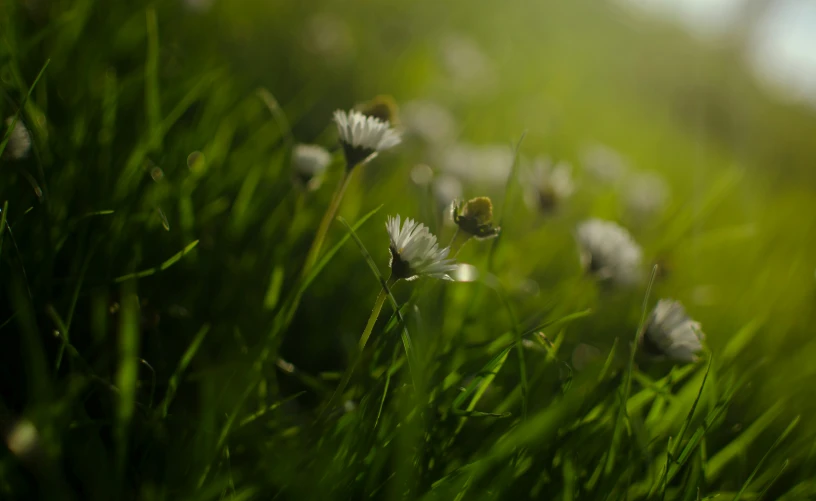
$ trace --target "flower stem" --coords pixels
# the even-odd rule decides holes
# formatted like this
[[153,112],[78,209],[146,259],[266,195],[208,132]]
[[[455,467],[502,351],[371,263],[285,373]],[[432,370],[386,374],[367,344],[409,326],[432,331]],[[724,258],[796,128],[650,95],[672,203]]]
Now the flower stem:
[[460,233],[458,229],[454,236],[449,247],[450,249],[450,257],[455,259],[464,247],[471,239],[471,235],[464,233]]
[[334,220],[351,178],[353,170],[349,171],[345,168],[343,176],[320,223],[314,240],[309,250],[302,272],[302,276],[306,276],[316,262],[332,221]]
[[335,404],[337,399],[341,396],[360,360],[364,349],[372,332],[388,294],[385,288],[382,288],[379,293],[376,299],[370,315],[363,332],[358,342],[357,349],[351,364],[348,366],[332,396],[326,405],[321,411],[318,419],[324,415],[326,411],[332,408]]

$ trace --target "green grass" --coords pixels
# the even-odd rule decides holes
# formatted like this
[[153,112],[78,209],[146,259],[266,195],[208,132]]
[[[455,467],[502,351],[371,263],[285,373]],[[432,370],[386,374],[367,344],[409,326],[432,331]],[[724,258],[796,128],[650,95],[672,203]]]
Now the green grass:
[[[333,499],[794,500],[816,497],[813,386],[816,222],[814,218],[814,111],[776,103],[761,91],[730,49],[702,44],[659,22],[638,21],[604,2],[535,3],[343,2],[218,2],[206,14],[187,11],[184,2],[0,2],[0,118],[13,117],[31,130],[33,149],[25,159],[0,158],[0,499],[177,500]],[[345,169],[330,115],[385,92],[402,104],[420,98],[440,102],[456,116],[461,141],[503,145],[512,161],[506,182],[465,184],[465,196],[492,196],[501,237],[463,244],[456,258],[478,271],[474,281],[389,281],[386,216],[398,214],[425,222],[444,244],[457,241],[428,187],[413,183],[410,172],[419,162],[443,173],[438,147],[413,138],[356,170],[319,246],[313,241]],[[644,252],[644,274],[657,263],[657,274],[630,290],[605,287],[581,270],[574,237],[575,225],[590,216],[615,220],[630,228]],[[708,352],[694,364],[655,363],[637,351],[636,336],[658,298],[680,299],[706,332]],[[657,172],[668,181],[673,195],[664,211],[646,220],[635,219],[625,206],[625,186],[593,183],[581,159],[582,146],[596,141],[616,149],[638,169]],[[528,159],[545,153],[574,163],[577,192],[553,214],[542,214],[523,203]],[[329,147],[333,159],[319,190],[308,191],[292,181],[290,156],[298,141]],[[464,85],[441,55],[451,35],[473,39],[485,53],[488,74]],[[361,351],[357,344],[381,290],[384,302]],[[334,38],[327,47],[309,38],[317,25]],[[4,127],[0,152],[7,150],[12,126]],[[585,344],[597,349],[593,357],[577,360]]]

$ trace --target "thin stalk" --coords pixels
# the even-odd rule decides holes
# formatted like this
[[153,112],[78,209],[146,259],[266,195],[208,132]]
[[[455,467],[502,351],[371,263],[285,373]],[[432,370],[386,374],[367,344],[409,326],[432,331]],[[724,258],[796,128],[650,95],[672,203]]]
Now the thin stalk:
[[369,339],[385,301],[388,296],[387,290],[384,286],[380,291],[377,297],[363,332],[358,342],[357,349],[351,364],[347,368],[340,382],[326,405],[321,411],[318,419],[322,418],[325,413],[335,405],[337,399],[341,396],[349,382],[352,375],[360,361],[364,349]]
[[469,242],[472,240],[473,236],[467,233],[460,232],[458,227],[449,247],[451,248],[450,254],[451,258],[455,259],[465,246]]
[[456,240],[459,235],[460,229],[458,225],[454,233],[448,246],[448,247],[452,249]]
[[358,353],[361,353],[365,347],[375,324],[378,318],[387,296],[386,290],[383,287],[380,291],[375,301],[372,311],[365,328],[358,342]]
[[345,169],[343,177],[333,195],[330,203],[319,225],[315,238],[309,251],[302,271],[302,276],[306,276],[317,260],[329,229],[331,223],[335,217],[350,181],[352,176],[353,171]]

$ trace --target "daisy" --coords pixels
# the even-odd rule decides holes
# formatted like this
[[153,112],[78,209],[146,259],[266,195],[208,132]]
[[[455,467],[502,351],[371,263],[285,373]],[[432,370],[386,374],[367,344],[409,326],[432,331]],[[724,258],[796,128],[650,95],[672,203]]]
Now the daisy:
[[455,34],[450,34],[439,40],[438,45],[440,51],[441,61],[443,67],[451,85],[459,94],[474,95],[481,95],[488,94],[495,90],[498,79],[494,61],[485,53],[474,39],[466,36]]
[[497,237],[500,232],[500,228],[493,225],[493,210],[492,203],[489,197],[477,197],[465,203],[459,201],[455,201],[452,206],[451,212],[454,223],[465,233],[478,239],[487,239]]
[[650,216],[660,214],[666,206],[670,196],[670,188],[664,179],[659,174],[648,172],[636,173],[628,179],[624,195],[626,207],[627,211],[637,218],[644,219]]
[[357,111],[346,112],[338,109],[334,114],[334,118],[339,134],[339,138],[343,148],[347,162],[347,166],[349,170],[359,164],[367,162],[380,152],[398,145],[401,140],[399,133],[390,127],[389,124],[374,117],[368,117]]
[[[32,142],[30,133],[21,120],[18,118],[9,136],[5,149],[2,157],[14,160],[19,160],[26,157],[30,150]],[[14,117],[8,117],[5,121],[6,128],[11,125]],[[5,129],[0,136],[0,142],[5,134]]]
[[436,237],[422,224],[408,218],[402,226],[400,216],[388,217],[386,226],[390,239],[390,248],[391,260],[389,264],[392,270],[392,279],[398,279],[412,280],[422,276],[427,276],[439,279],[452,280],[448,273],[455,271],[457,267],[452,259],[447,259],[449,248],[439,248]]
[[331,161],[331,155],[327,150],[317,145],[305,144],[298,144],[293,148],[292,155],[292,167],[296,178],[311,189],[317,188],[320,183],[320,178],[322,174]]
[[574,193],[575,187],[572,175],[572,166],[566,162],[559,162],[555,164],[548,158],[538,158],[533,163],[527,174],[529,180],[526,184],[528,188],[525,197],[526,205],[546,213],[552,213],[561,202],[568,198]]
[[442,145],[452,143],[456,136],[457,130],[456,120],[449,110],[432,101],[416,100],[405,104],[402,111],[402,122],[407,132],[410,136],[419,138],[429,144]]
[[476,145],[465,143],[457,143],[442,150],[439,154],[438,162],[444,172],[454,175],[465,181],[489,185],[502,186],[506,183],[507,178],[510,173],[513,161],[513,152],[505,146],[493,144],[483,145]]
[[629,168],[627,160],[616,151],[606,146],[598,144],[591,144],[583,148],[580,155],[583,168],[588,173],[595,179],[606,184],[613,184],[621,180]]
[[640,338],[640,345],[647,354],[659,357],[666,357],[672,360],[689,363],[697,360],[697,353],[703,350],[702,341],[705,337],[698,322],[693,321],[686,313],[681,303],[677,301],[662,298],[651,313],[645,329]]
[[305,24],[301,41],[303,48],[307,51],[322,58],[325,63],[334,66],[342,65],[354,56],[356,51],[355,42],[351,28],[342,18],[328,13],[319,13],[312,16]]
[[448,174],[444,174],[433,181],[433,191],[438,207],[442,209],[447,210],[456,199],[461,197],[463,192],[462,182],[456,177]]
[[590,219],[580,224],[577,230],[577,238],[581,252],[581,260],[584,268],[602,280],[608,280],[621,285],[630,285],[636,283],[640,278],[640,269],[642,257],[642,250],[632,238],[628,231],[615,223],[598,219]]

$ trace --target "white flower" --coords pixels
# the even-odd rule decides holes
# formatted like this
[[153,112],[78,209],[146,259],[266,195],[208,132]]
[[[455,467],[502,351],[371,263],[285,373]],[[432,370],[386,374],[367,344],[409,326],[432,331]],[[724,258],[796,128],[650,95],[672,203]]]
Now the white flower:
[[199,13],[203,13],[207,11],[213,6],[214,0],[183,0],[189,10]]
[[331,154],[325,149],[317,145],[305,144],[298,144],[293,148],[292,155],[292,167],[295,175],[299,180],[308,185],[310,189],[314,189],[318,187],[321,181],[320,177],[331,161]]
[[440,279],[451,280],[448,272],[456,271],[457,267],[452,259],[447,259],[449,248],[439,248],[436,237],[424,225],[409,218],[401,228],[400,223],[400,215],[387,218],[386,226],[390,239],[390,245],[392,278],[412,280],[421,276],[427,276]]
[[346,112],[338,109],[334,114],[334,118],[347,161],[347,165],[349,169],[372,158],[379,152],[393,147],[399,144],[401,140],[399,133],[391,128],[389,124],[373,117],[368,117],[357,111]]
[[583,148],[580,156],[582,165],[586,172],[599,181],[606,183],[614,183],[620,180],[625,174],[629,168],[628,162],[617,152],[609,147],[598,144],[593,144]]
[[686,313],[681,303],[673,300],[661,299],[651,313],[644,331],[641,335],[640,342],[642,347],[646,353],[660,357],[666,357],[681,362],[693,362],[697,360],[697,353],[703,349],[702,341],[705,337],[698,322],[693,321]]
[[435,102],[422,100],[407,102],[402,108],[402,121],[408,133],[421,139],[428,143],[442,145],[452,142],[456,135],[456,120],[448,110]]
[[453,34],[448,35],[437,43],[440,50],[441,61],[453,87],[461,94],[476,95],[492,92],[496,88],[497,78],[494,62],[484,53],[475,40],[465,36]]
[[314,15],[305,23],[302,40],[304,48],[308,51],[323,58],[325,62],[334,65],[347,62],[355,53],[355,42],[350,27],[342,18],[328,13],[319,13]]
[[646,172],[635,174],[628,179],[625,191],[625,202],[627,210],[636,217],[641,218],[645,218],[660,213],[665,207],[670,195],[670,188],[662,177],[655,173]]
[[580,224],[577,230],[577,238],[581,251],[581,260],[585,269],[603,280],[608,280],[621,285],[630,285],[639,281],[642,256],[642,251],[626,230],[613,222],[596,219],[590,219]]
[[443,170],[460,178],[471,182],[503,185],[510,173],[513,161],[513,153],[508,147],[500,145],[473,145],[465,143],[459,143],[443,150],[439,159],[439,163]]
[[568,198],[574,193],[575,187],[572,176],[572,166],[566,162],[559,162],[555,164],[548,158],[537,158],[527,172],[527,189],[525,195],[525,202],[532,208],[546,212],[551,212],[556,209],[561,202]]
[[434,182],[434,192],[440,206],[446,208],[456,199],[461,197],[463,192],[463,188],[461,183],[457,177],[445,174],[438,177]]
[[[15,160],[19,160],[27,156],[30,150],[32,141],[30,133],[23,123],[20,117],[18,117],[8,139],[5,149],[3,153],[3,157]],[[14,117],[8,117],[5,121],[6,128],[1,129],[0,140],[4,137],[7,127],[11,125]]]

